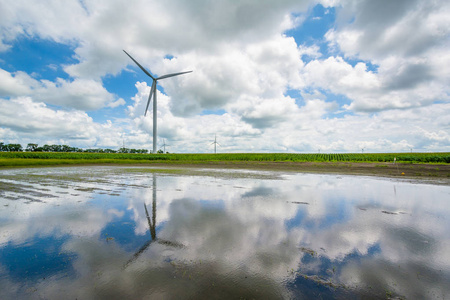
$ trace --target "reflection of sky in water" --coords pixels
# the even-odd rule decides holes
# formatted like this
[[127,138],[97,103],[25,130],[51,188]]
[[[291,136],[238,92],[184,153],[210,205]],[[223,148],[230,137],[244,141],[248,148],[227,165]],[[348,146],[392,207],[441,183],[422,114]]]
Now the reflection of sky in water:
[[0,298],[60,299],[65,294],[79,299],[160,297],[167,298],[191,297],[204,298],[219,295],[225,298],[330,298],[405,297],[409,299],[444,299],[449,294],[450,266],[449,199],[450,187],[386,179],[350,176],[264,173],[231,171],[202,173],[192,176],[148,172],[141,168],[99,167],[76,167],[72,168],[4,170],[0,174]]

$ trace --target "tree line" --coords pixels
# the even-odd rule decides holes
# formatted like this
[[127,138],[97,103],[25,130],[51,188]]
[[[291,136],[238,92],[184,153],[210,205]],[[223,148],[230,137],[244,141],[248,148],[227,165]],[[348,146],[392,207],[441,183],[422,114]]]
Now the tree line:
[[[0,152],[24,152],[22,151],[30,152],[74,152],[97,153],[142,153],[144,154],[150,152],[145,149],[131,149],[123,147],[118,150],[108,149],[84,149],[75,147],[71,147],[67,145],[46,145],[40,146],[37,144],[29,143],[24,150],[21,144],[5,144],[2,142],[0,142]],[[158,153],[162,152],[161,149]]]

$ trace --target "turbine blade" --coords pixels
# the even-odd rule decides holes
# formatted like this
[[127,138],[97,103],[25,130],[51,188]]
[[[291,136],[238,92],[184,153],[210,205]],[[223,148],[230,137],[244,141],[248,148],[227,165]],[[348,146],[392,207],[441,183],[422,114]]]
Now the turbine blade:
[[185,248],[186,246],[180,243],[176,242],[174,242],[166,240],[159,239],[158,238],[157,243],[172,247],[179,248]]
[[125,264],[123,267],[123,269],[127,268],[132,262],[134,262],[147,248],[156,240],[149,240],[136,252],[134,254]]
[[155,79],[158,79],[156,80],[163,79],[170,77],[177,76],[179,75],[189,73],[194,71],[187,71],[185,72],[174,73],[170,74],[164,75]]
[[154,92],[154,90],[156,87],[156,80],[153,80],[153,81],[150,93],[147,104],[144,115],[145,117],[148,110],[149,105],[151,101],[152,96]]
[[124,50],[123,51],[140,67],[140,68],[143,72],[149,76],[154,80],[155,80],[155,77],[154,77],[143,67],[130,55]]

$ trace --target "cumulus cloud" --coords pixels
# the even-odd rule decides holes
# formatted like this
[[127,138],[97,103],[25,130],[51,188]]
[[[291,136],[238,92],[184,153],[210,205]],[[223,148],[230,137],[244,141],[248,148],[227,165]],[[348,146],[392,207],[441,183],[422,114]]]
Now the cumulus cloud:
[[51,39],[57,42],[70,42],[79,37],[78,33],[80,28],[88,16],[78,0],[70,0],[64,3],[52,0],[36,3],[30,3],[22,0],[16,1],[8,0],[1,3],[0,16],[0,50],[4,51],[9,49],[12,42],[19,36],[37,37],[45,39]]
[[318,58],[322,56],[322,52],[321,54],[320,49],[317,45],[310,46],[300,45],[298,47],[299,54],[303,56],[304,55],[305,55],[312,58]]
[[[448,128],[449,124],[446,115],[450,108],[449,104],[439,104],[402,111],[391,110],[380,112],[374,117],[366,114],[348,115],[338,118],[327,117],[335,111],[337,103],[324,100],[324,96],[317,92],[308,95],[303,105],[297,106],[292,98],[287,97],[278,100],[270,99],[246,99],[242,103],[236,102],[226,109],[230,112],[219,115],[198,115],[183,118],[173,115],[170,109],[172,99],[158,92],[158,125],[160,137],[166,139],[169,152],[210,152],[215,148],[210,145],[216,134],[220,145],[218,151],[228,152],[255,151],[317,152],[319,148],[322,152],[359,152],[364,147],[366,151],[380,152],[408,151],[412,148],[430,151],[434,146],[444,150],[449,136],[440,128]],[[134,98],[135,104],[127,108],[135,126],[146,133],[145,141],[151,141],[152,129],[151,109],[145,118],[143,114],[148,97],[149,88],[145,82],[137,84],[138,92]],[[430,133],[424,136],[424,130]]]
[[[450,5],[444,1],[425,2],[421,1],[360,1],[344,0],[338,2],[339,6],[337,26],[329,31],[325,36],[331,47],[335,47],[346,57],[356,58],[371,62],[378,66],[378,72],[374,76],[378,82],[377,90],[370,87],[367,91],[375,96],[373,100],[382,98],[380,104],[370,105],[364,99],[368,95],[360,94],[344,93],[355,102],[348,108],[358,110],[378,110],[413,107],[419,105],[428,105],[434,101],[448,101],[448,85],[443,82],[448,82],[450,78],[447,72],[442,70],[442,61],[448,61],[448,53],[450,28],[448,19],[442,16],[450,14]],[[429,88],[430,83],[434,88]]]
[[32,78],[24,72],[19,71],[13,74],[10,73],[0,68],[0,97],[4,97],[15,96],[23,95],[31,92],[33,86],[37,86],[37,81]]
[[[27,97],[22,97],[9,100],[3,100],[0,102],[2,107],[2,119],[1,117],[2,126],[7,126],[23,132],[34,133],[40,132],[44,129],[40,126],[44,125],[50,136],[64,134],[73,134],[73,136],[83,138],[89,129],[89,125],[82,130],[77,126],[81,123],[87,124],[92,123],[92,119],[83,112],[77,111],[71,113],[63,111],[55,111],[46,107],[45,103],[36,103]],[[62,124],[65,128],[61,128]]]
[[0,126],[10,128],[22,136],[20,141],[23,145],[29,142],[36,142],[41,144],[48,143],[64,143],[69,142],[71,145],[81,147],[90,147],[94,146],[103,147],[108,147],[120,145],[120,137],[119,133],[123,130],[112,125],[110,121],[103,124],[97,123],[83,111],[76,110],[68,111],[51,109],[41,102],[34,102],[30,97],[19,97],[8,100],[0,99]]
[[241,116],[243,121],[250,124],[255,128],[262,129],[272,127],[281,122],[292,119],[292,115],[299,110],[295,103],[294,99],[288,97],[279,99],[265,99],[257,98],[249,99],[243,98],[241,103],[236,103],[230,110]]
[[[450,70],[444,67],[450,63],[448,47],[450,5],[443,1],[380,1],[328,0],[318,1],[335,13],[336,19],[321,41],[307,45],[287,35],[292,30],[300,29],[316,2],[291,0],[275,1],[187,1],[172,0],[162,3],[134,0],[130,3],[119,1],[69,1],[63,5],[50,0],[38,4],[7,0],[0,5],[0,51],[6,52],[20,38],[43,39],[72,46],[75,61],[58,66],[70,77],[48,80],[19,71],[0,70],[0,97],[15,99],[26,96],[38,105],[54,105],[84,111],[96,111],[97,116],[126,104],[124,119],[114,119],[110,125],[119,132],[127,132],[127,143],[140,148],[150,146],[152,126],[151,114],[144,118],[143,113],[148,98],[149,86],[140,82],[146,74],[136,73],[137,94],[131,99],[107,91],[105,79],[141,71],[121,50],[126,50],[155,75],[191,70],[195,72],[159,81],[158,108],[159,137],[175,141],[173,151],[204,152],[210,150],[206,145],[215,133],[221,137],[224,151],[317,151],[356,151],[364,144],[376,151],[408,147],[449,149],[445,133],[449,125],[428,114],[419,117],[416,112],[433,111],[437,116],[448,110],[449,92]],[[444,139],[431,141],[419,137],[424,131]],[[100,121],[92,120],[93,127],[100,128],[107,124],[106,117]],[[17,135],[6,126],[2,138]],[[107,144],[112,145],[115,138],[109,138]],[[355,128],[361,128],[361,133],[353,133]],[[385,120],[394,115],[395,121]],[[91,138],[94,144],[100,139]]]
[[[67,26],[63,26],[61,30],[48,32],[38,25],[33,24],[41,22],[34,15],[30,22],[31,34],[39,35],[43,31],[47,34],[53,34],[55,39],[60,39],[64,36],[80,42],[74,53],[81,62],[64,68],[71,76],[80,77],[98,78],[108,73],[117,74],[128,61],[120,50],[125,47],[146,65],[155,66],[166,54],[179,55],[195,51],[216,52],[224,46],[232,44],[246,44],[253,41],[266,40],[268,36],[272,37],[299,24],[291,12],[304,11],[312,4],[308,1],[300,1],[286,0],[275,3],[268,1],[242,1],[238,3],[228,0],[212,3],[201,1],[188,2],[173,0],[159,3],[137,0],[130,4],[125,4],[120,1],[85,1],[74,11],[82,20],[73,33],[63,31]],[[10,21],[19,27],[23,20],[17,17]],[[63,15],[65,11],[59,12],[63,8],[56,6],[55,10]]]
[[158,74],[163,74],[186,70],[195,70],[191,73],[158,82],[173,99],[171,109],[174,114],[180,116],[190,116],[200,113],[204,110],[220,109],[231,103],[244,101],[242,97],[256,96],[262,98],[281,98],[288,87],[300,87],[303,83],[297,70],[303,66],[294,38],[279,36],[269,40],[247,45],[231,44],[223,46],[219,52],[211,53],[200,51],[189,52],[184,55],[170,60],[166,59],[155,68]]
[[371,60],[380,61],[389,56],[412,57],[421,55],[437,46],[442,47],[448,43],[445,38],[450,32],[448,21],[443,17],[449,13],[450,5],[445,1],[437,1],[429,2],[400,0],[402,1],[362,1],[344,0],[338,2],[342,7],[339,13],[337,28],[329,31],[326,37],[331,42],[339,46],[342,51],[349,55]]
[[[83,79],[76,79],[71,82],[58,78],[56,82],[52,82],[45,80],[42,81],[43,87],[41,90],[36,91],[36,99],[44,101],[47,103],[76,108],[76,109],[91,110],[97,109],[103,107],[107,103],[112,101],[114,97],[104,88],[100,82]],[[116,103],[112,103],[110,105],[116,105]]]
[[[197,115],[189,117],[179,117],[173,114],[171,110],[171,99],[158,91],[157,97],[158,101],[158,110],[157,114],[158,122],[158,130],[160,138],[170,139],[171,149],[177,152],[206,152],[209,150],[207,146],[210,142],[206,142],[213,138],[214,134],[226,135],[228,140],[238,137],[254,136],[261,133],[248,124],[240,120],[239,116],[232,114],[226,113],[222,115]],[[153,125],[152,116],[153,114],[151,104],[146,117],[143,115],[148,99],[150,88],[146,83],[137,83],[136,86],[138,90],[137,94],[133,97],[134,104],[127,108],[129,116],[136,127],[147,135],[146,140],[151,140]]]
[[[400,66],[397,61],[392,65],[388,67],[388,62],[383,66],[383,70],[379,72],[370,71],[365,63],[360,62],[353,66],[341,57],[330,57],[324,60],[314,60],[309,62],[305,67],[303,71],[309,87],[310,86],[324,89],[336,94],[344,95],[352,101],[350,105],[346,105],[345,108],[352,111],[361,112],[373,112],[394,109],[402,109],[416,107],[425,105],[429,105],[436,101],[449,100],[447,92],[447,86],[439,82],[431,82],[431,67],[423,64],[412,64],[406,63]],[[425,81],[425,73],[427,73],[428,81]]]
[[115,107],[125,104],[124,99],[118,99],[104,88],[101,82],[89,79],[81,79],[77,78],[73,80],[65,80],[57,77],[56,81],[43,80],[36,80],[24,72],[19,71],[12,74],[0,68],[0,96],[6,97],[23,96],[30,96],[38,102],[43,102],[69,108],[74,108],[84,110],[95,110],[106,106]]

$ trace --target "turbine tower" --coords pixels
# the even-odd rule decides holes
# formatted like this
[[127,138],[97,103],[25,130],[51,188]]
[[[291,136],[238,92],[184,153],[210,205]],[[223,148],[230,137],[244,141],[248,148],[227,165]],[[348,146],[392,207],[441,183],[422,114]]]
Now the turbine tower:
[[153,105],[153,153],[156,153],[157,143],[157,82],[158,80],[167,78],[180,75],[183,74],[192,72],[193,71],[188,71],[168,74],[158,77],[153,76],[143,67],[129,54],[124,50],[123,50],[139,67],[145,74],[152,78],[152,84],[151,89],[146,108],[144,114],[145,117],[153,95],[154,100]]

